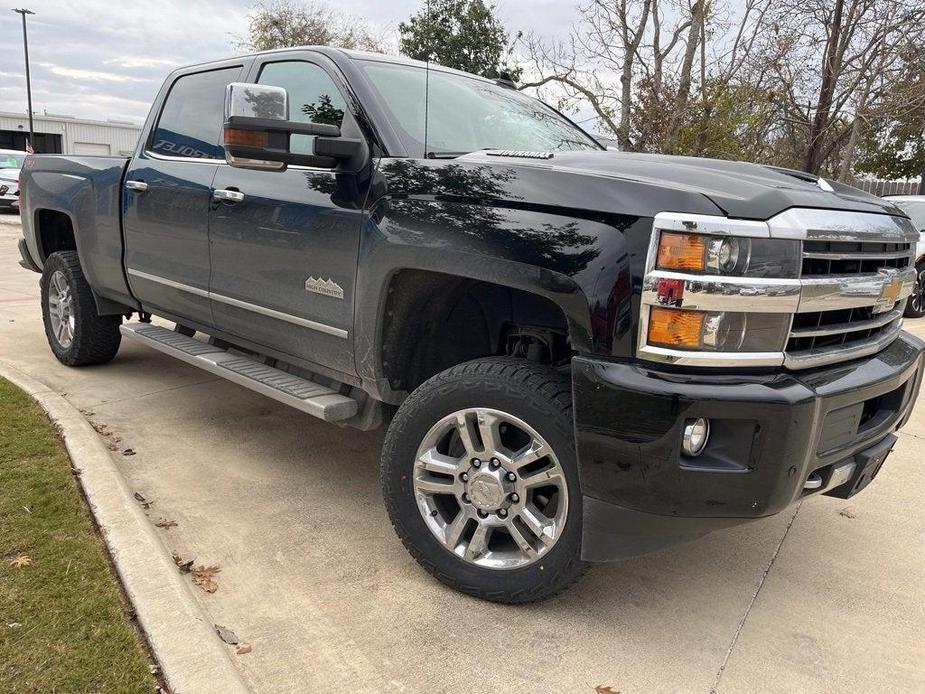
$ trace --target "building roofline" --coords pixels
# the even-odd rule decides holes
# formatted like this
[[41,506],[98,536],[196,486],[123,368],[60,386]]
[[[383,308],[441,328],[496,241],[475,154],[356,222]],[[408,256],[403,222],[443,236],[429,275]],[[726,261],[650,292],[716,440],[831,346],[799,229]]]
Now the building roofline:
[[[121,121],[99,120],[79,118],[63,115],[50,115],[33,114],[33,121],[57,122],[72,123],[85,125],[102,126],[134,130],[143,130],[143,124],[133,124]],[[28,114],[25,112],[12,112],[0,111],[0,117],[14,118],[28,120]]]

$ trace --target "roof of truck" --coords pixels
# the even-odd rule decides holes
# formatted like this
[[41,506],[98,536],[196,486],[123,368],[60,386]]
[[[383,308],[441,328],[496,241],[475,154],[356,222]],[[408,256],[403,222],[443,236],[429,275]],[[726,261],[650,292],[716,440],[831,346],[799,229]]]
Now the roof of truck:
[[236,58],[244,59],[271,54],[280,54],[303,51],[313,51],[329,57],[334,60],[346,58],[361,61],[373,61],[412,66],[423,68],[437,69],[443,72],[452,73],[492,83],[492,80],[470,73],[451,68],[435,63],[428,63],[403,56],[391,55],[377,52],[356,50],[329,46],[306,45],[255,52],[224,58],[218,60],[183,66],[177,69],[185,70],[195,67],[201,67],[219,63],[223,63]]

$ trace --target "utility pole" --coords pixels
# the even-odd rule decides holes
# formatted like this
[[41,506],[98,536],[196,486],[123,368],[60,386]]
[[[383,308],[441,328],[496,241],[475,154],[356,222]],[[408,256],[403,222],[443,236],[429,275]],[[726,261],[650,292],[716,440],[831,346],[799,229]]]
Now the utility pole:
[[22,16],[23,37],[25,61],[25,68],[27,92],[27,101],[29,124],[29,140],[27,149],[34,150],[35,144],[32,101],[31,90],[31,82],[27,30],[26,15],[35,15],[33,11],[23,8],[16,8],[12,10]]

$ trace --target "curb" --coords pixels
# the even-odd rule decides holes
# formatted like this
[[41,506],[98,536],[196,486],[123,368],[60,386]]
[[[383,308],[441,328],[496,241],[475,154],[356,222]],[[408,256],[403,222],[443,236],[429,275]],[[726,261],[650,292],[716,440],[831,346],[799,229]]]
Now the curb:
[[0,375],[24,391],[40,405],[60,432],[86,498],[108,548],[125,591],[172,694],[245,694],[249,692],[229,653],[216,636],[211,619],[193,596],[147,517],[139,507],[102,441],[80,412],[61,395],[6,363],[0,362]]

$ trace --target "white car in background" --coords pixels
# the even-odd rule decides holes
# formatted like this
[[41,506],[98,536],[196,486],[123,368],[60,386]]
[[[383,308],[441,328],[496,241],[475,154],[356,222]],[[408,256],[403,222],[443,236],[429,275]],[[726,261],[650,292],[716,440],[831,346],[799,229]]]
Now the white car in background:
[[22,151],[14,150],[0,149],[0,211],[11,210],[18,211],[19,203],[19,176],[27,153]]
[[917,271],[916,284],[913,293],[909,298],[905,313],[907,317],[919,318],[925,315],[925,195],[904,195],[902,196],[883,196],[909,216],[920,235],[915,254],[915,266]]

